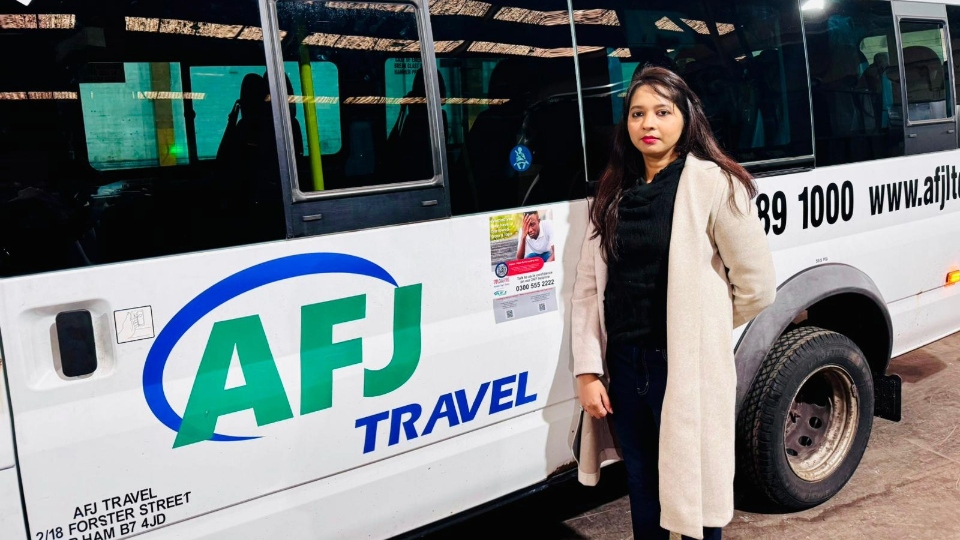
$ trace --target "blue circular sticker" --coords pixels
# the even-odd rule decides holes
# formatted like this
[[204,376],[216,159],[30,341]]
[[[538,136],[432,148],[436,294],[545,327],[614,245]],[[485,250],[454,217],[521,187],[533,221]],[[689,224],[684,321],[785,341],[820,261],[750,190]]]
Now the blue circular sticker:
[[509,161],[512,168],[520,173],[526,171],[532,166],[532,154],[526,146],[522,145],[518,145],[511,150]]
[[496,265],[495,270],[495,274],[500,278],[505,277],[508,273],[508,268],[506,264],[502,262]]

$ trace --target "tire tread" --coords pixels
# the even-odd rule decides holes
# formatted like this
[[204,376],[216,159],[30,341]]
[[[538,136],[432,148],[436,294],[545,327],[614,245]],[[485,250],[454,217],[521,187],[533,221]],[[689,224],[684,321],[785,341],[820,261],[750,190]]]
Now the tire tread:
[[[796,371],[803,368],[800,361],[803,349],[816,349],[841,343],[859,352],[859,348],[850,340],[841,334],[815,326],[805,326],[786,331],[775,343],[764,360],[746,397],[737,423],[738,461],[738,473],[743,473],[748,484],[773,503],[793,509],[802,509],[812,506],[809,502],[796,499],[778,481],[775,475],[775,454],[768,448],[777,443],[777,438],[783,438],[783,425],[776,426],[777,411],[775,405],[783,396],[788,385],[795,379]],[[870,395],[870,408],[872,416],[872,395]]]

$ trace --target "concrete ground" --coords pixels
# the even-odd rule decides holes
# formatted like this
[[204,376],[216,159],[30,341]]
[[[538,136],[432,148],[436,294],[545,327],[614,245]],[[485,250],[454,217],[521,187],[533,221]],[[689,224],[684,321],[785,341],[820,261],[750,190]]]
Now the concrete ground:
[[[903,377],[902,421],[897,423],[875,418],[871,441],[857,472],[837,496],[816,508],[797,513],[781,514],[753,513],[737,510],[733,522],[724,529],[725,540],[846,539],[960,539],[960,365],[960,332],[893,360],[890,371]],[[622,465],[606,468],[599,487],[585,489],[572,480],[428,536],[430,540],[470,538],[531,538],[547,540],[619,540],[631,538],[630,516]]]

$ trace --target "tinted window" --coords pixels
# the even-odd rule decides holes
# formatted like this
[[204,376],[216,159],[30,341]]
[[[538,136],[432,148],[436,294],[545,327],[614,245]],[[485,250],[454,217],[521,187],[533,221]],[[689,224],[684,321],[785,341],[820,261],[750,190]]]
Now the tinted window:
[[435,176],[425,80],[422,69],[416,11],[412,5],[344,2],[306,2],[295,0],[281,0],[277,5],[283,55],[290,93],[298,107],[291,115],[300,189],[305,192],[353,188],[429,179]]
[[895,31],[890,2],[847,0],[839,2],[827,2],[826,6],[803,11],[808,44],[816,141],[817,165],[825,165],[847,163],[903,155],[903,119],[900,95]]
[[[120,64],[87,65],[89,71],[116,69],[116,81],[99,82],[95,75],[78,85],[89,164],[98,170],[131,169],[188,164],[185,106],[181,67],[179,62],[127,62]],[[223,108],[224,102],[211,99],[209,104]],[[188,94],[186,98],[193,100],[193,95]]]
[[904,78],[906,90],[908,119],[912,122],[917,121],[944,119],[954,116],[949,94],[950,81],[945,44],[944,26],[940,22],[901,21],[900,26],[904,68]]
[[449,185],[453,214],[487,211],[573,199],[585,196],[584,165],[569,18],[566,1],[546,0],[525,3],[524,8],[470,1],[439,0],[431,3],[431,22],[444,102],[445,139],[450,173]]
[[0,57],[0,275],[11,275],[186,252],[285,237],[285,226],[272,115],[265,75],[265,55],[256,0],[139,2],[89,2],[49,0],[26,8],[11,2],[6,8],[20,13],[0,16],[0,49],[18,52]]
[[573,0],[577,13],[577,39],[580,46],[591,178],[595,179],[605,166],[612,126],[621,119],[623,98],[632,76],[647,64],[665,66],[681,75],[702,100],[713,130],[721,146],[742,163],[812,155],[808,89],[800,19],[796,3],[788,0],[764,1],[720,1],[710,0],[681,2],[662,0],[639,2],[620,0],[597,5],[589,0]]
[[949,48],[952,52],[953,58],[953,82],[956,87],[956,91],[955,95],[960,96],[960,78],[957,77],[957,71],[960,70],[960,41],[960,6],[948,5],[946,8],[948,17],[949,29],[949,33],[951,37],[951,47]]

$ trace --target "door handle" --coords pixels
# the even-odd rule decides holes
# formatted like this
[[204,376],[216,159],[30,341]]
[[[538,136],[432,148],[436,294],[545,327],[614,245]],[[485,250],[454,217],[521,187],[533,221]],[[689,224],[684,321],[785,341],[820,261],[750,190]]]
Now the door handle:
[[96,347],[91,314],[86,310],[60,312],[56,317],[55,322],[63,375],[67,377],[79,377],[91,374],[97,369],[97,360]]
[[908,138],[917,138],[918,135],[915,133],[910,133],[912,134],[908,134]]
[[949,129],[948,131],[947,129],[947,134],[951,134],[955,133],[955,129]]

